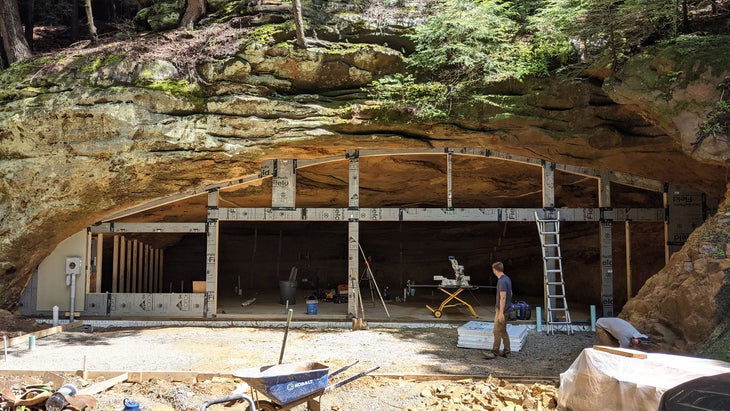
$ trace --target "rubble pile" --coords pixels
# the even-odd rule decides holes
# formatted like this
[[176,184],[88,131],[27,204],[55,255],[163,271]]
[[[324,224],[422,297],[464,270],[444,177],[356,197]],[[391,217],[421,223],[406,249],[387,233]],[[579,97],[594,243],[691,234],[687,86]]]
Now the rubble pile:
[[469,380],[446,384],[440,383],[426,388],[420,393],[424,400],[421,406],[408,408],[409,411],[431,410],[436,411],[450,411],[511,410],[515,411],[528,410],[552,410],[557,408],[558,387],[537,383],[529,384],[513,383],[489,376],[488,380],[478,381]]

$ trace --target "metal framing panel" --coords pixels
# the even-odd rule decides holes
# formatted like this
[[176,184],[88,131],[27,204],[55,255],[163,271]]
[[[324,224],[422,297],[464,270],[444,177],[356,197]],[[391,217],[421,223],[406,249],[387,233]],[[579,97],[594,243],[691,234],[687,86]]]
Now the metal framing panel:
[[[383,208],[305,208],[283,209],[261,208],[221,208],[209,210],[209,217],[222,221],[347,221],[354,219],[367,222],[384,221],[486,221],[500,222],[505,221],[534,221],[535,210],[541,215],[545,209],[541,208]],[[597,222],[608,219],[619,221],[664,222],[665,210],[661,208],[614,208],[560,208],[560,221],[576,221]]]
[[[204,303],[203,309],[204,317],[214,316],[217,311],[217,300],[216,296],[218,273],[218,251],[219,229],[219,223],[218,219],[209,217],[207,222],[206,237],[206,280]],[[208,193],[208,210],[218,209],[218,190],[213,190]]]
[[555,207],[555,163],[549,162],[543,162],[542,167],[542,181],[543,195],[542,204],[544,208],[551,208]]
[[[607,215],[602,213],[602,217],[600,223],[600,256],[602,276],[601,278],[602,284],[602,308],[604,317],[614,317],[613,308],[614,304],[613,291],[613,265],[612,242],[612,227],[614,219]],[[611,203],[610,186],[610,180],[606,174],[599,179],[599,205],[602,209],[610,207]]]
[[[667,222],[667,214],[665,185],[661,182],[623,173],[555,163],[550,161],[494,151],[484,148],[436,148],[431,149],[374,150],[349,150],[344,157],[349,163],[349,194],[348,207],[320,208],[296,208],[296,168],[343,160],[341,156],[307,160],[285,159],[263,160],[259,174],[227,181],[190,192],[161,199],[117,213],[89,228],[89,233],[98,233],[100,239],[104,233],[206,233],[206,289],[202,310],[205,317],[215,315],[217,307],[216,299],[218,270],[218,251],[220,221],[339,221],[348,223],[348,279],[350,281],[348,307],[349,314],[358,314],[357,297],[352,286],[352,281],[358,281],[359,269],[359,222],[395,221],[406,222],[450,221],[459,222],[482,222],[533,221],[536,210],[540,215],[555,212],[555,170],[598,179],[599,193],[599,208],[560,208],[560,221],[583,221],[600,223],[603,316],[613,316],[613,301],[612,222],[620,221]],[[365,156],[394,156],[399,155],[445,155],[447,164],[447,208],[359,208],[359,158]],[[542,168],[543,208],[453,208],[453,154],[484,157],[517,162]],[[206,223],[115,223],[114,220],[199,195],[208,192],[208,210]],[[155,291],[162,280],[162,273],[152,269],[148,274],[152,278],[143,278],[141,249],[136,240],[127,242],[122,236],[119,251],[120,264],[117,289],[122,292]],[[218,190],[272,177],[272,208],[257,207],[219,208]],[[610,189],[611,182],[665,194],[665,208],[611,208]]]
[[296,194],[296,160],[288,159],[278,159],[273,162],[274,163],[272,178],[272,207],[294,207]]
[[359,208],[359,156],[356,154],[348,156],[349,162],[349,208],[348,210],[351,215],[348,219],[348,313],[353,314],[355,318],[360,318],[362,314],[358,311],[360,294],[355,292],[355,287],[359,287],[359,221],[357,217],[357,211]]
[[[352,150],[348,153],[356,152],[359,157],[368,156],[403,155],[421,155],[425,154],[444,155],[453,154],[485,157],[524,163],[529,165],[542,166],[545,160],[532,158],[489,150],[485,148],[437,148],[433,149],[370,150]],[[273,172],[273,166],[274,160],[262,160],[261,173],[250,175],[216,184],[186,193],[155,200],[145,204],[112,215],[103,221],[108,222],[147,210],[179,201],[207,192],[249,183],[253,181],[271,176]],[[619,172],[608,172],[603,174],[613,182],[660,193],[664,191],[662,182],[650,179]],[[555,170],[596,178],[600,177],[602,171],[590,168],[557,163],[553,163]],[[296,160],[298,167],[306,167],[336,161],[341,161],[344,157],[328,157],[320,159]]]
[[90,232],[95,233],[180,233],[193,233],[197,232],[201,233],[205,232],[205,223],[166,223],[103,223],[89,227]]

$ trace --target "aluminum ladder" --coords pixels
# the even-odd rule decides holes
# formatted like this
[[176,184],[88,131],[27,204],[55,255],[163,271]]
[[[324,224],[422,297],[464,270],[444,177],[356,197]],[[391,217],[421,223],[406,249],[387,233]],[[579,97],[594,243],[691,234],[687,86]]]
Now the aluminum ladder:
[[560,217],[559,210],[553,219],[551,211],[546,211],[544,218],[540,218],[535,210],[535,218],[541,243],[545,290],[546,324],[547,332],[552,334],[557,330],[567,331],[571,335],[573,331],[566,296],[563,274],[560,244]]

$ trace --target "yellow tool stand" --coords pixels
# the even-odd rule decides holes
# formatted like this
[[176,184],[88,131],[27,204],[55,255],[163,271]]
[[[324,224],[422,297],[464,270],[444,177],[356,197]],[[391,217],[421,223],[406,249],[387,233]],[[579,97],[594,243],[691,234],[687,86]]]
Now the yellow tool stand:
[[[455,307],[461,305],[466,306],[469,310],[474,318],[479,318],[472,306],[470,304],[458,297],[459,294],[466,289],[473,290],[480,288],[472,285],[471,287],[461,287],[457,288],[452,293],[442,286],[437,288],[449,296],[442,301],[437,310],[428,305],[425,306],[433,313],[436,318],[440,318],[442,315],[444,309],[450,307]],[[453,299],[460,303],[449,304]]]

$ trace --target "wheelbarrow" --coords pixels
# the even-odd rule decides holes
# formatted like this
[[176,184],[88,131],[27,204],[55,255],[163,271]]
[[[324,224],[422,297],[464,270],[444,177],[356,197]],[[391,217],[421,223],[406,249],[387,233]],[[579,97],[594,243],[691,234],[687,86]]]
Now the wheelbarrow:
[[[261,410],[266,411],[290,410],[300,404],[307,403],[307,409],[311,411],[320,411],[320,404],[319,397],[339,387],[364,376],[378,369],[376,366],[336,382],[331,382],[330,378],[355,365],[359,361],[355,361],[331,373],[328,366],[317,362],[305,362],[287,363],[261,367],[248,368],[234,372],[234,376],[240,378],[251,387],[251,395],[239,393],[206,401],[200,410],[205,411],[211,404],[232,403],[244,401],[248,403],[246,410],[251,411]],[[266,397],[268,399],[259,399],[259,395]]]

